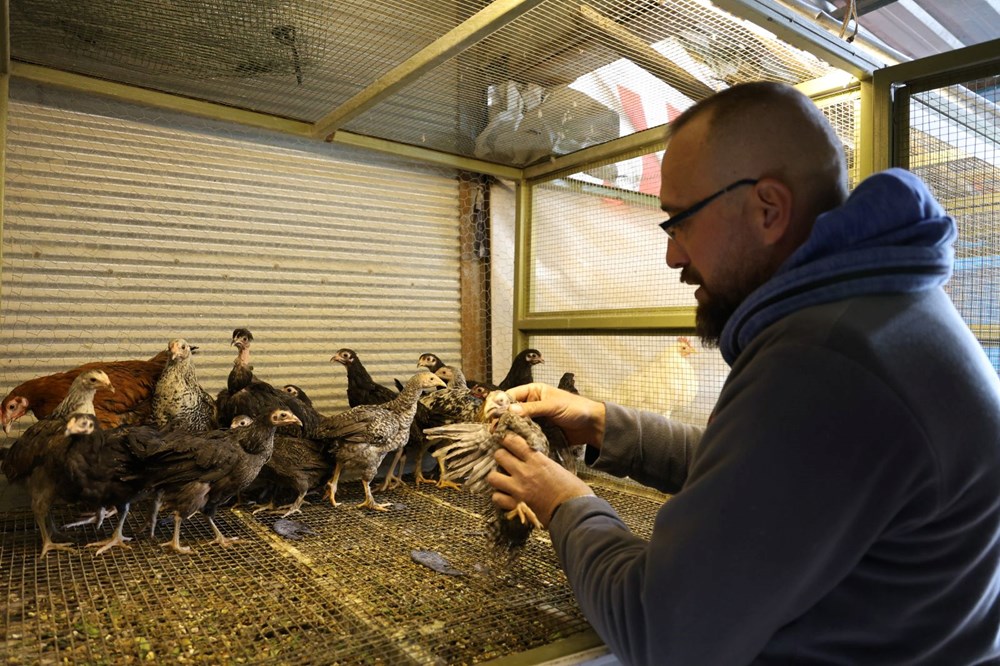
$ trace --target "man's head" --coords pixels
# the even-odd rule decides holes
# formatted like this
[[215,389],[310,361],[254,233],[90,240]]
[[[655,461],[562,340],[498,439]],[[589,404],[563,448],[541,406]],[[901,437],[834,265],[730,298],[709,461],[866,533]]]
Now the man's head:
[[[670,125],[667,151],[662,162],[661,203],[663,210],[682,221],[669,228],[668,265],[681,269],[681,281],[698,285],[697,331],[705,344],[717,343],[727,319],[750,293],[768,280],[787,257],[807,239],[817,215],[842,204],[848,194],[842,144],[823,115],[808,98],[786,84],[752,83],[735,86],[707,98],[687,110]],[[715,194],[713,198],[689,216],[683,213]]]

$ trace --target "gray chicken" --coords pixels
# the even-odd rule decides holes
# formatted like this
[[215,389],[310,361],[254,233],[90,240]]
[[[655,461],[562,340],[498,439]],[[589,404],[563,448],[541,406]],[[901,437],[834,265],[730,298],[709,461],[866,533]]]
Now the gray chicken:
[[179,428],[192,433],[202,433],[216,428],[217,420],[215,400],[202,387],[198,381],[192,357],[197,348],[188,344],[185,339],[172,339],[168,345],[169,359],[154,390],[153,397],[153,423],[160,429]]
[[366,499],[357,506],[383,511],[390,505],[376,503],[371,493],[370,484],[386,454],[404,446],[408,439],[420,396],[427,391],[446,386],[442,380],[431,372],[421,371],[407,381],[402,392],[390,401],[377,405],[360,405],[340,414],[323,419],[317,429],[317,436],[335,456],[336,462],[333,475],[328,484],[329,499],[334,506],[338,506],[335,497],[338,483],[342,475],[346,475],[345,480],[360,478],[363,483]]
[[174,511],[174,531],[172,540],[162,544],[180,553],[189,553],[191,549],[180,545],[180,527],[183,520],[200,511],[206,516],[215,535],[215,543],[226,546],[237,539],[224,537],[215,522],[214,515],[219,505],[242,490],[254,480],[273,452],[275,431],[279,426],[302,423],[288,410],[276,409],[267,416],[255,420],[246,426],[197,434],[176,429],[163,433],[161,442],[155,445],[156,452],[145,459],[147,486],[163,493],[164,503]]
[[9,449],[0,468],[11,483],[26,482],[31,497],[32,509],[43,540],[42,557],[52,550],[72,550],[72,543],[54,543],[51,538],[48,524],[50,507],[55,500],[60,499],[60,492],[66,478],[65,455],[70,442],[65,433],[66,421],[69,415],[75,413],[95,414],[94,397],[97,390],[114,391],[107,374],[100,370],[88,370],[78,375],[71,384],[67,395],[50,415],[30,426]]
[[[485,479],[497,466],[494,456],[506,434],[512,432],[524,438],[531,448],[549,455],[554,454],[541,428],[530,419],[515,414],[508,410],[513,401],[505,391],[493,391],[485,399],[476,422],[447,425],[429,429],[425,433],[429,439],[441,444],[433,456],[446,462],[450,479],[465,479],[463,486],[471,492],[489,495],[494,491]],[[494,515],[489,519],[488,527],[495,551],[509,559],[515,557],[527,542],[533,529],[543,527],[528,505],[521,503],[513,511],[505,512],[494,505]]]
[[[418,415],[422,429],[431,428],[454,423],[475,422],[483,401],[468,388],[462,369],[451,366],[442,366],[434,373],[447,382],[447,388],[436,391],[421,398],[420,402],[426,409],[425,416]],[[436,483],[425,478],[422,472],[422,462],[432,443],[425,438],[418,452],[415,481],[418,486],[422,483]],[[460,489],[460,485],[447,479],[443,459],[438,458],[439,478],[435,485],[439,488],[447,488]]]

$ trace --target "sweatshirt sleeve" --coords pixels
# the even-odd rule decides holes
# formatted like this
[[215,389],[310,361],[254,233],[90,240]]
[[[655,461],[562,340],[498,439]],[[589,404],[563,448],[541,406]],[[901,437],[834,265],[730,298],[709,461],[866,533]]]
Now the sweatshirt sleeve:
[[[922,433],[892,391],[857,365],[830,354],[792,350],[766,363],[767,371],[728,385],[695,453],[683,490],[660,507],[649,542],[632,534],[606,500],[591,496],[576,498],[561,505],[549,526],[552,542],[584,614],[618,658],[627,664],[696,664],[703,666],[751,663],[775,633],[822,599],[853,567],[911,493],[931,475],[933,466],[921,450]],[[650,441],[651,434],[667,432],[654,426],[639,437],[642,452],[659,451]],[[652,470],[651,460],[669,472],[671,456],[645,455],[642,462]],[[619,455],[612,458],[623,468],[634,471],[637,459]],[[606,454],[616,454],[622,439],[615,433]],[[635,427],[649,427],[649,419],[633,415]],[[616,429],[625,422],[617,413],[612,419]],[[850,418],[820,418],[833,414],[850,414]]]
[[684,484],[693,452],[701,438],[704,428],[669,419],[657,414],[633,409],[606,402],[606,426],[604,439],[598,459],[594,463],[593,468],[621,477],[627,476],[643,484],[667,493],[676,493]]

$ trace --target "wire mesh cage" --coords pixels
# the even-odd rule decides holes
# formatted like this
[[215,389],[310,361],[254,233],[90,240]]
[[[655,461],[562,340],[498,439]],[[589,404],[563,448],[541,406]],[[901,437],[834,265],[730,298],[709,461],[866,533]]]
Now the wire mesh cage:
[[996,199],[1000,185],[1000,136],[997,131],[1000,113],[995,102],[976,92],[995,90],[1000,83],[1000,76],[995,75],[912,95],[909,105],[909,133],[904,160],[908,167],[927,182],[935,196],[957,223],[959,235],[956,245],[955,272],[946,288],[965,319],[986,349],[995,367],[1000,371],[1000,314],[998,310],[997,255],[1000,250],[1000,202]]

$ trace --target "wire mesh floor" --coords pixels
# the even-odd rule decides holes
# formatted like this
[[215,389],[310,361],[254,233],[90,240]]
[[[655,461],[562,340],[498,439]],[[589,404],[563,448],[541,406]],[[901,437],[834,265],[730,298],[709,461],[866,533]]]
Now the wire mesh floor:
[[[536,533],[519,559],[507,569],[490,560],[482,517],[490,507],[487,499],[460,492],[426,487],[415,491],[411,485],[377,495],[378,500],[394,502],[390,512],[378,513],[352,507],[363,498],[359,483],[340,484],[338,508],[317,501],[292,518],[316,532],[297,541],[287,540],[272,529],[278,515],[238,509],[220,509],[217,520],[224,534],[241,540],[227,549],[210,542],[212,533],[201,515],[184,522],[181,537],[195,552],[183,556],[157,544],[168,539],[172,528],[162,521],[154,541],[148,537],[148,516],[143,505],[132,510],[124,533],[135,537],[129,549],[115,548],[99,557],[81,544],[111,536],[111,526],[78,528],[66,531],[81,547],[72,552],[56,551],[40,559],[40,536],[29,511],[0,514],[0,613],[3,622],[0,649],[5,664],[124,664],[163,660],[177,663],[412,664],[479,664],[590,633],[545,533]],[[636,533],[647,538],[662,497],[642,496],[588,476],[596,491],[616,507]],[[437,551],[464,575],[444,575],[413,561],[412,550]],[[56,523],[71,521],[76,514],[56,509]]]

